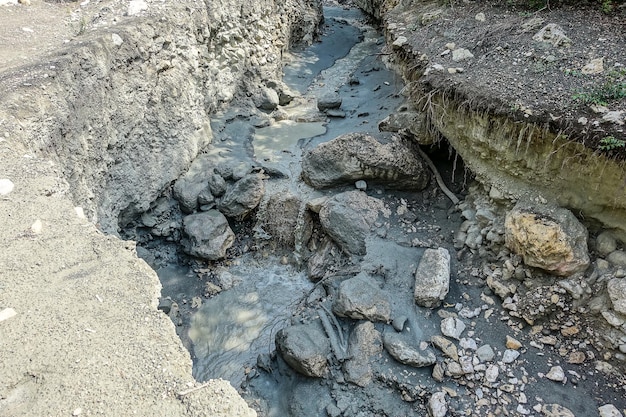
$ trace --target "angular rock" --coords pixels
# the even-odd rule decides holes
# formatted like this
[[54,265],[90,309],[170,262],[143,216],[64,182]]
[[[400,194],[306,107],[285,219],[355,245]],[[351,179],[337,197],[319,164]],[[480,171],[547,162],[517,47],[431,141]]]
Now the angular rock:
[[422,350],[418,350],[410,344],[402,334],[391,332],[386,332],[383,337],[383,343],[385,348],[390,355],[399,362],[414,367],[424,367],[432,365],[436,363],[436,356],[430,349]]
[[613,307],[615,311],[621,314],[626,315],[626,278],[615,278],[610,280],[607,284],[607,291],[611,300]]
[[349,317],[355,319],[363,319],[387,323],[390,319],[391,309],[388,294],[379,287],[373,279],[363,274],[361,274],[344,281],[340,284],[337,296],[334,301],[332,308],[334,313],[342,317]]
[[602,417],[623,417],[623,414],[612,404],[607,404],[598,408],[599,416]]
[[474,56],[469,50],[462,48],[457,48],[452,51],[452,60],[456,62],[462,61],[468,59],[473,58]]
[[342,103],[342,99],[340,95],[336,93],[329,93],[319,97],[317,102],[317,106],[320,111],[324,111],[330,109],[335,109],[340,108]]
[[446,417],[448,409],[445,397],[445,392],[440,391],[433,394],[430,398],[428,402],[428,412],[430,417]]
[[567,46],[571,45],[571,40],[566,36],[564,31],[558,24],[550,23],[542,28],[542,29],[533,36],[533,40],[540,42],[544,42],[549,43],[556,47],[563,46]]
[[506,337],[506,347],[507,349],[518,350],[522,347],[522,344],[516,339],[508,335]]
[[456,361],[459,359],[458,352],[456,345],[451,341],[442,336],[432,336],[431,341],[435,347],[442,351],[446,356]]
[[488,362],[493,360],[495,356],[495,353],[490,345],[482,345],[476,350],[476,354],[477,356],[481,362]]
[[367,386],[372,380],[373,374],[370,359],[382,351],[382,338],[380,332],[374,328],[373,323],[367,321],[358,324],[354,329],[350,335],[348,353],[350,358],[343,364],[346,380],[362,387]]
[[440,305],[449,291],[450,271],[450,255],[446,248],[439,248],[437,249],[426,249],[415,272],[415,278],[414,297],[416,304],[423,307],[432,308]]
[[301,374],[312,377],[323,377],[326,373],[328,369],[327,358],[330,352],[330,343],[323,331],[319,326],[312,324],[291,326],[280,330],[276,335],[276,343],[277,349],[287,364]]
[[488,382],[493,383],[497,381],[499,374],[499,368],[497,365],[493,364],[488,366],[485,372],[485,380]]
[[182,240],[183,249],[187,254],[212,261],[225,258],[226,250],[232,246],[235,236],[223,214],[216,210],[210,210],[208,211],[186,216],[183,220],[184,231],[186,238]]
[[524,258],[524,262],[528,265],[537,267],[559,276],[567,276],[586,270],[590,262],[587,247],[587,239],[588,233],[586,229],[569,210],[549,205],[534,205],[521,200],[506,216],[505,225],[505,238],[507,247]]
[[[198,197],[207,187],[207,183],[214,174],[214,162],[201,156],[194,160],[187,172],[183,175],[174,183],[173,192],[174,198],[179,202],[181,210],[186,213],[193,213],[198,207]],[[218,195],[214,193],[212,195]]]
[[440,326],[442,334],[449,337],[459,340],[461,335],[466,327],[464,323],[459,319],[455,317],[449,317],[442,320]]
[[262,88],[259,92],[255,98],[255,105],[259,108],[263,110],[271,111],[275,110],[278,106],[280,102],[279,96],[277,92],[273,89],[269,88]]
[[515,350],[507,349],[504,353],[502,358],[502,362],[506,364],[512,363],[513,362],[520,356],[520,352]]
[[417,191],[426,187],[430,177],[430,173],[418,155],[408,147],[398,135],[387,133],[370,134],[364,133],[347,133],[327,142],[319,145],[305,154],[302,161],[302,176],[305,182],[317,189],[346,184],[351,184],[358,180],[365,180],[382,183],[391,188]]
[[565,374],[561,366],[553,366],[547,374],[546,373],[546,378],[547,378],[553,381],[560,382],[564,381],[565,379]]
[[364,255],[366,251],[366,238],[379,215],[384,209],[384,202],[359,191],[349,191],[334,196],[323,203],[319,213],[319,218],[322,226],[328,235],[346,252],[357,255]]
[[222,176],[217,173],[213,172],[208,176],[207,180],[209,189],[212,195],[216,197],[220,197],[227,191],[227,186],[226,182]]
[[265,190],[262,174],[247,174],[233,185],[224,195],[218,203],[218,210],[228,217],[239,218],[243,218],[249,214],[252,210],[258,206],[264,194]]
[[541,407],[541,411],[545,417],[576,417],[574,413],[570,410],[563,406],[558,404],[545,404]]

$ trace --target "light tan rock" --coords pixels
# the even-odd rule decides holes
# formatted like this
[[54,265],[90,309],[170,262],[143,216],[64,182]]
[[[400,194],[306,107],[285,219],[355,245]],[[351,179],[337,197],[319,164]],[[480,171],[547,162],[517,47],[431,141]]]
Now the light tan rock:
[[588,232],[569,210],[549,205],[537,205],[521,200],[507,215],[505,221],[505,238],[507,247],[522,256],[527,265],[537,267],[558,276],[568,276],[585,270],[589,265],[590,261],[587,246],[587,240]]

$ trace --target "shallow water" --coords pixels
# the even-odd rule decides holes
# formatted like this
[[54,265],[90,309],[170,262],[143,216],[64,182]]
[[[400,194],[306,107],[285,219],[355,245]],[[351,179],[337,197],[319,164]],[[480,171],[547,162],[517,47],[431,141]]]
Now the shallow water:
[[276,332],[289,323],[292,310],[313,286],[304,274],[289,266],[281,265],[277,259],[270,258],[267,263],[259,264],[252,260],[243,261],[241,266],[232,267],[229,272],[240,279],[241,283],[204,303],[192,318],[189,336],[193,343],[194,354],[197,359],[194,370],[194,377],[199,380],[206,380],[212,378],[221,378],[229,380],[235,386],[239,386],[245,377],[244,364],[255,363],[257,356],[262,353],[271,353],[274,349],[274,337]]

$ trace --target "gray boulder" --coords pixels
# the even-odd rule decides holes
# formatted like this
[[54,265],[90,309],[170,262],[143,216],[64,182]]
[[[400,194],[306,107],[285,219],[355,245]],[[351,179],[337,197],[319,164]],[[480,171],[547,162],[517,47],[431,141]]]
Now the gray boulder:
[[436,363],[436,356],[430,349],[420,350],[414,347],[407,339],[407,337],[400,333],[390,332],[385,332],[383,338],[384,347],[391,356],[399,362],[403,364],[415,367],[424,367],[432,365]]
[[327,357],[330,353],[330,343],[323,331],[318,325],[313,324],[290,326],[279,331],[276,336],[276,344],[277,348],[285,362],[298,372],[304,375],[312,377],[323,377],[328,370]]
[[239,218],[243,218],[258,206],[264,194],[265,190],[262,174],[248,174],[235,183],[224,195],[218,203],[218,210],[228,217]]
[[354,329],[350,335],[349,342],[348,360],[343,364],[346,380],[362,387],[367,386],[372,380],[373,375],[370,361],[372,357],[378,355],[382,350],[382,338],[380,332],[374,328],[373,323],[367,321],[358,324]]
[[354,319],[365,319],[371,321],[385,322],[386,323],[390,321],[391,309],[388,294],[379,287],[374,279],[363,274],[359,274],[356,277],[345,280],[340,284],[337,296],[334,301],[332,308],[334,313],[342,317],[348,317]]
[[346,252],[357,255],[364,255],[366,251],[366,239],[372,227],[378,218],[379,214],[385,210],[384,204],[381,200],[371,197],[360,191],[349,191],[334,196],[323,203],[319,213],[320,223],[328,235]]
[[183,220],[184,233],[187,237],[182,240],[183,250],[190,255],[209,260],[217,260],[225,257],[226,250],[232,246],[235,236],[223,214],[216,210],[211,210],[186,216]]
[[258,93],[255,98],[254,102],[257,107],[263,110],[271,111],[275,110],[278,106],[280,102],[279,95],[274,89],[270,88],[262,88]]
[[416,304],[423,307],[432,308],[440,305],[449,291],[450,271],[450,256],[448,251],[444,248],[426,249],[415,272],[415,278],[414,297]]
[[527,265],[540,268],[552,274],[560,276],[568,276],[586,270],[590,262],[587,243],[588,231],[569,210],[551,205],[537,204],[522,200],[506,215],[505,224],[505,236],[506,246],[514,252],[521,255]]
[[346,184],[352,184],[358,180],[367,180],[377,183],[382,183],[391,188],[417,191],[426,187],[430,177],[429,172],[418,155],[409,148],[398,135],[387,133],[370,134],[364,133],[349,133],[338,137],[330,141],[319,145],[305,154],[302,163],[302,176],[305,182],[317,189]]
[[317,105],[319,111],[324,111],[330,109],[336,109],[340,107],[342,103],[342,99],[340,95],[336,93],[328,93],[318,98]]

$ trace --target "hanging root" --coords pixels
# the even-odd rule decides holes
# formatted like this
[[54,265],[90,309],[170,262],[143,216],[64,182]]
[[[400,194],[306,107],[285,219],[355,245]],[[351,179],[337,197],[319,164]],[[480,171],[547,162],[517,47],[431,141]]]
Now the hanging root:
[[444,193],[452,202],[454,205],[458,204],[460,200],[453,194],[445,184],[440,174],[432,161],[422,149],[417,145],[417,150],[421,157],[423,158],[434,175],[437,183],[440,188]]

